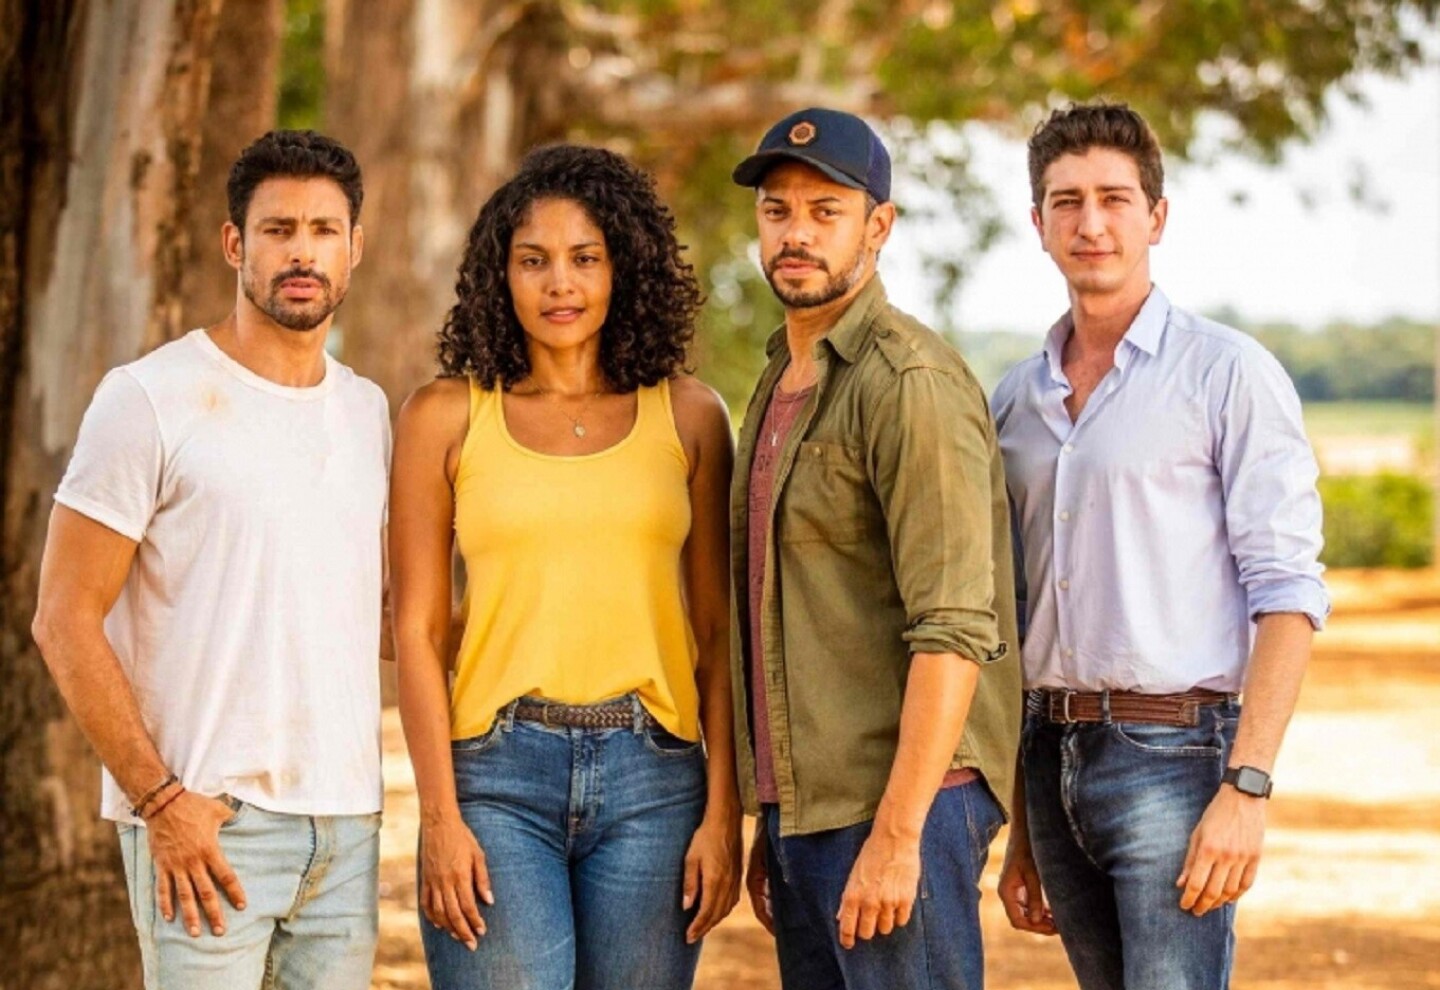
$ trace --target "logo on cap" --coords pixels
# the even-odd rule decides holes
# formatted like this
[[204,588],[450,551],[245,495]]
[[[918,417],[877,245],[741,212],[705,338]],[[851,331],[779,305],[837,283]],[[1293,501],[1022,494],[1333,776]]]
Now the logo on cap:
[[804,146],[814,141],[817,135],[817,130],[814,124],[807,121],[803,121],[794,125],[789,132],[788,137],[789,143],[796,146]]

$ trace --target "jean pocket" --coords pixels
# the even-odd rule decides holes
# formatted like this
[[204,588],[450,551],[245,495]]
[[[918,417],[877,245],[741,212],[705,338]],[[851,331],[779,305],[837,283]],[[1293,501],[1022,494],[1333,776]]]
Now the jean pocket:
[[1182,727],[1136,723],[1113,723],[1111,728],[1115,737],[1131,748],[1148,753],[1180,757],[1217,758],[1221,755],[1221,746],[1217,732],[1209,719],[1202,718],[1200,726]]
[[231,815],[219,826],[221,830],[227,830],[233,828],[241,819],[250,807],[246,802],[227,793],[221,793],[216,799],[226,804],[231,810]]
[[699,741],[691,742],[674,735],[662,727],[654,726],[646,728],[642,734],[645,746],[654,753],[667,757],[681,757],[693,755],[702,749]]
[[488,730],[480,735],[455,740],[451,742],[452,757],[478,755],[491,749],[497,744],[502,734],[502,721],[497,717]]

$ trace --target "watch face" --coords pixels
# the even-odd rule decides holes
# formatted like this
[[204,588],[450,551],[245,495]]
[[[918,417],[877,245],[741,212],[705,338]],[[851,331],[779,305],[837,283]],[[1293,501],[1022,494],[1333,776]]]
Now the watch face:
[[1270,781],[1269,777],[1263,772],[1250,767],[1240,767],[1237,772],[1235,784],[1236,788],[1243,793],[1256,796],[1264,796],[1267,792]]

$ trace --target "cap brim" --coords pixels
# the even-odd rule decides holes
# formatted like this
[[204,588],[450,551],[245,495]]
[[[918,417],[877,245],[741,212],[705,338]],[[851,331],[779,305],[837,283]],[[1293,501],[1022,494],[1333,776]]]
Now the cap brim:
[[782,161],[787,160],[798,161],[815,168],[836,182],[854,189],[866,190],[865,184],[824,162],[808,156],[797,150],[774,150],[755,154],[742,161],[732,172],[732,180],[738,185],[755,188],[760,185],[766,173]]

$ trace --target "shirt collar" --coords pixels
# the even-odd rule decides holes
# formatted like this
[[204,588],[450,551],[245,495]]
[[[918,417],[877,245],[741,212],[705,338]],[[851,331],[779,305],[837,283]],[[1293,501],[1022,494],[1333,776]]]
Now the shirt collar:
[[[838,356],[848,363],[854,362],[868,334],[875,317],[887,302],[887,296],[880,278],[876,273],[850,304],[837,322],[821,339],[828,341]],[[767,339],[766,350],[767,358],[772,358],[786,343],[785,329],[783,325]]]
[[[1158,353],[1169,315],[1170,303],[1160,287],[1152,285],[1151,291],[1120,343],[1131,345],[1127,348],[1117,348],[1115,364],[1123,370],[1128,361],[1129,348],[1133,348],[1152,356]],[[1073,316],[1068,310],[1051,327],[1046,336],[1043,351],[1053,382],[1062,383],[1066,381],[1062,370],[1064,345],[1073,329]]]

